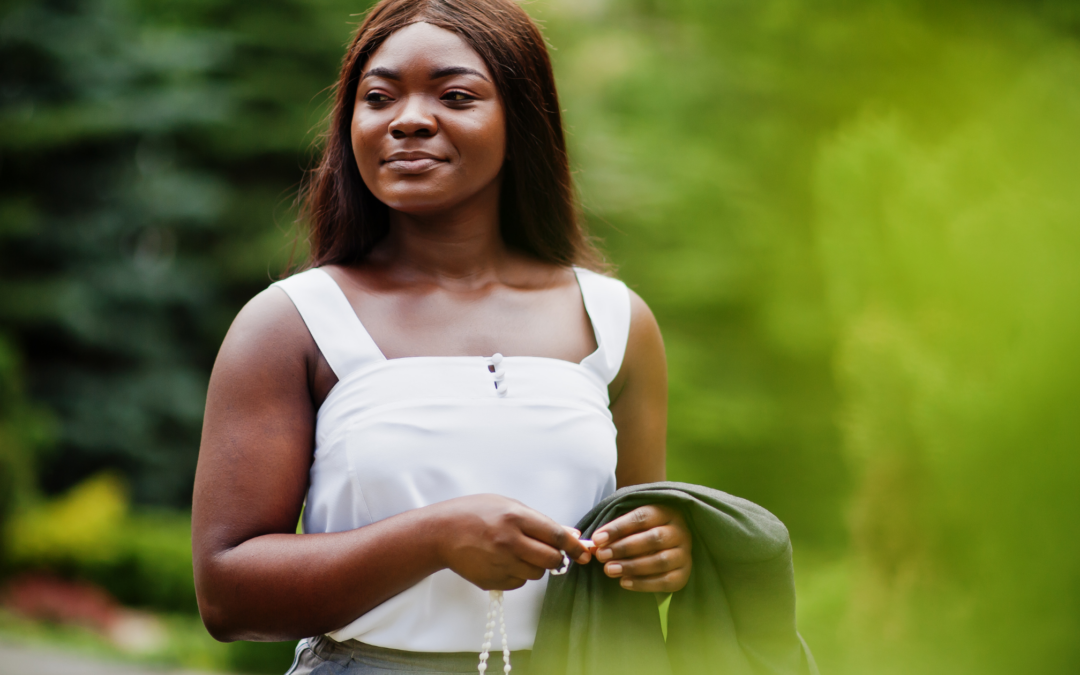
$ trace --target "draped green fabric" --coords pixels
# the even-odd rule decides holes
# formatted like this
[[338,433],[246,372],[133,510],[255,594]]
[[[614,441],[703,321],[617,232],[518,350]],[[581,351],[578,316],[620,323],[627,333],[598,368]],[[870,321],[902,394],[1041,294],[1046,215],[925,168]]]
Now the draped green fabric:
[[707,487],[675,482],[661,482],[623,488],[601,502],[576,525],[586,538],[604,524],[643,504],[667,504],[681,510],[693,534],[693,569],[687,586],[672,597],[668,617],[668,636],[665,642],[653,594],[626,591],[604,574],[601,564],[573,565],[567,575],[550,577],[532,656],[532,672],[548,675],[694,675],[706,673],[729,675],[818,675],[812,655],[796,630],[794,584],[791,547],[787,529],[775,516],[756,504]]

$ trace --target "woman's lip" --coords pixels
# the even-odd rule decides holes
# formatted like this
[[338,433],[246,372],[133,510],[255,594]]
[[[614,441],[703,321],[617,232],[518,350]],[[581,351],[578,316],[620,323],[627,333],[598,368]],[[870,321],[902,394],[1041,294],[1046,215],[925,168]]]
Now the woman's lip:
[[425,172],[443,162],[443,160],[427,157],[412,159],[397,159],[389,160],[384,163],[385,167],[394,172],[404,174],[416,174]]

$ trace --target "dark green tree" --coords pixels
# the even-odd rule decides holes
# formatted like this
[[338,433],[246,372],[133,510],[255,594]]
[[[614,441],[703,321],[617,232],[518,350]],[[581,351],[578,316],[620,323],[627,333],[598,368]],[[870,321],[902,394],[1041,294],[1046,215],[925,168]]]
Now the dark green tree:
[[319,122],[321,93],[333,80],[342,45],[350,31],[349,14],[364,7],[324,6],[290,0],[262,3],[256,11],[241,1],[202,3],[75,0],[7,3],[0,13],[0,152],[0,321],[25,364],[29,394],[54,412],[59,423],[56,447],[39,464],[40,483],[52,493],[104,468],[119,469],[129,477],[136,501],[181,506],[189,501],[208,371],[225,329],[240,305],[282,270],[291,250],[290,201],[307,159],[308,131]]

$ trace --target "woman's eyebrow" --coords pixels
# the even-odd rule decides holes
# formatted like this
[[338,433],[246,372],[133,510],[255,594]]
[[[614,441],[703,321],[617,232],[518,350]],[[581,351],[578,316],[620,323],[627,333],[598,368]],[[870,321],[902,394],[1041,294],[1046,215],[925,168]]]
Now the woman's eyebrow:
[[384,67],[375,67],[363,73],[360,79],[361,81],[369,77],[382,77],[382,78],[396,81],[400,81],[400,74],[397,72]]
[[[455,75],[474,75],[486,81],[490,82],[489,78],[479,71],[475,69],[463,66],[451,66],[434,69],[430,74],[429,79],[435,80]],[[363,73],[360,79],[361,81],[370,77],[379,77],[390,80],[397,81],[401,81],[401,76],[399,72],[385,67],[377,66]]]
[[430,79],[435,80],[454,75],[474,75],[486,81],[490,82],[489,78],[482,73],[472,68],[461,66],[452,66],[448,67],[439,68],[431,72]]

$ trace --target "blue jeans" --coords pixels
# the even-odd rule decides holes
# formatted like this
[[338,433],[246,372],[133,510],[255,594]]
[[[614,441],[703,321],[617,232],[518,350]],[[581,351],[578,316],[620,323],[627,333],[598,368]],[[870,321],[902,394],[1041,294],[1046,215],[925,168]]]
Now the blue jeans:
[[[294,663],[286,675],[452,675],[478,672],[478,652],[445,653],[410,652],[372,646],[353,640],[339,643],[323,635],[301,641],[297,646]],[[530,651],[518,651],[511,654],[512,675],[528,675]],[[487,675],[503,675],[502,651],[492,650],[489,657]]]

